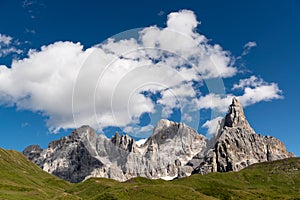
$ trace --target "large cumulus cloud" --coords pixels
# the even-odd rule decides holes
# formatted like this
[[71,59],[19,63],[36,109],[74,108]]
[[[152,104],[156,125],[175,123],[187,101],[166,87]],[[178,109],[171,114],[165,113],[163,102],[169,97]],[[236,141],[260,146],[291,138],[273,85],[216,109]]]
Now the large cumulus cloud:
[[[147,132],[153,124],[138,128],[132,125],[139,123],[139,117],[144,113],[149,113],[155,116],[167,117],[171,115],[174,108],[179,108],[185,113],[181,118],[192,122],[189,112],[196,112],[200,109],[217,109],[223,112],[235,90],[242,90],[244,94],[239,97],[242,103],[249,105],[262,101],[281,98],[281,91],[275,83],[267,83],[262,80],[243,80],[236,84],[231,94],[221,96],[213,93],[207,94],[202,94],[198,87],[204,86],[205,80],[226,78],[236,76],[238,72],[230,53],[217,44],[211,44],[205,36],[197,32],[197,27],[200,23],[193,12],[188,10],[182,10],[168,14],[166,27],[160,28],[154,26],[142,28],[137,31],[137,37],[130,37],[124,33],[121,39],[111,38],[102,43],[86,49],[79,43],[59,41],[43,47],[39,50],[30,50],[27,57],[19,60],[14,60],[10,67],[0,65],[0,96],[1,104],[15,105],[20,109],[24,109],[39,112],[46,117],[48,128],[55,132],[60,129],[74,128],[83,124],[89,124],[101,131],[104,127],[119,126],[130,132]],[[205,126],[211,129],[214,124],[207,122]]]

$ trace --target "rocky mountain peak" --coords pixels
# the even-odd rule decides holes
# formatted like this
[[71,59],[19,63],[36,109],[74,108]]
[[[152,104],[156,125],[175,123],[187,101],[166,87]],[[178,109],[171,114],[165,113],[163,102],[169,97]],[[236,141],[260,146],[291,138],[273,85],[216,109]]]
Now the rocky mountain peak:
[[172,126],[177,126],[178,128],[179,124],[178,123],[170,121],[166,119],[162,119],[158,121],[157,125],[154,130],[153,133],[154,136],[157,132],[158,133],[164,129],[166,129]]
[[30,160],[34,162],[35,162],[37,157],[39,157],[41,153],[44,150],[38,145],[31,145],[27,147],[23,150],[23,152],[22,153]]
[[78,128],[73,130],[70,136],[73,137],[77,137],[81,138],[85,137],[90,138],[97,137],[97,134],[94,129],[87,125],[84,125]]
[[198,173],[205,174],[211,172],[217,172],[238,171],[254,163],[270,161],[286,158],[295,156],[293,154],[287,151],[283,143],[277,139],[273,137],[256,134],[249,124],[244,114],[243,108],[238,99],[234,97],[230,106],[228,113],[223,120],[224,126],[220,129],[218,131],[217,137],[210,141],[211,145],[207,149],[204,155],[199,154],[192,159],[188,164],[194,167],[194,173]]
[[250,126],[244,114],[243,108],[241,104],[236,97],[233,97],[231,105],[229,107],[228,113],[225,117],[224,127],[235,127],[250,128]]
[[[199,135],[197,131],[183,123],[179,123],[167,120],[168,119],[162,119],[160,120],[159,120],[156,127],[154,128],[153,133],[148,139],[145,144],[152,144],[154,143],[160,145],[167,143],[171,141],[179,140],[180,141],[186,140],[188,138],[195,138],[194,144],[195,143],[196,144],[199,140],[204,141],[205,141],[205,137],[203,135]],[[192,141],[188,142],[192,144]]]
[[87,125],[84,125],[80,127],[73,130],[69,136],[62,137],[61,139],[52,141],[49,143],[48,148],[53,149],[59,148],[66,145],[66,144],[77,143],[90,143],[91,141],[95,141],[98,137],[98,136],[94,129]]
[[83,126],[74,130],[70,135],[59,140],[51,142],[46,150],[42,150],[39,154],[35,154],[35,148],[29,148],[25,151],[27,156],[33,158],[32,161],[39,165],[44,170],[66,180],[73,182],[79,182],[90,177],[104,177],[124,181],[137,176],[141,176],[151,178],[162,178],[171,179],[178,177],[189,176],[193,170],[192,167],[185,165],[191,158],[206,147],[206,138],[193,129],[182,123],[178,123],[167,120],[160,120],[153,133],[141,147],[137,146],[135,140],[127,135],[121,135],[117,133],[110,139],[102,135],[97,135],[93,129],[88,126]]
[[102,177],[115,179],[121,181],[125,181],[131,178],[139,176],[156,179],[161,178],[169,180],[178,177],[188,176],[192,173],[199,173],[203,174],[213,172],[238,171],[254,163],[276,160],[294,156],[292,153],[288,152],[282,142],[273,137],[256,134],[247,121],[242,106],[237,98],[233,98],[228,113],[219,125],[216,136],[209,140],[192,128],[182,123],[173,122],[166,119],[160,120],[157,125],[152,134],[143,145],[137,146],[135,140],[127,135],[121,135],[117,133],[110,139],[103,135],[97,135],[94,129],[88,126],[83,126],[74,130],[70,135],[51,142],[47,148],[43,150],[38,146],[35,145],[27,147],[23,152],[27,157],[46,171],[66,180],[73,182],[79,182],[91,177]]
[[137,149],[137,146],[135,140],[126,134],[127,135],[120,135],[117,131],[115,135],[111,138],[111,142],[116,146],[126,151],[136,153]]

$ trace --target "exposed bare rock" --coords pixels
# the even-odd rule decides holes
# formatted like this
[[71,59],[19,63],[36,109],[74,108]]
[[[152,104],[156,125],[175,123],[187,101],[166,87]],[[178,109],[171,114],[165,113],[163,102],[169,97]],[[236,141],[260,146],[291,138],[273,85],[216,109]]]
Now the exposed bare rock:
[[111,138],[111,142],[116,146],[126,151],[127,151],[135,153],[137,152],[137,147],[136,143],[134,139],[127,135],[122,135],[121,137],[117,131],[115,135],[115,136]]
[[23,152],[22,153],[30,160],[34,162],[36,162],[36,160],[39,156],[40,158],[40,155],[43,150],[39,145],[31,145],[27,147],[23,150]]
[[243,129],[248,129],[252,130],[252,129],[249,124],[245,117],[243,109],[239,101],[238,101],[236,97],[233,97],[232,103],[229,107],[229,110],[227,115],[225,116],[224,127],[239,127]]
[[177,177],[181,177],[190,175],[193,169],[185,164],[197,153],[206,147],[206,140],[204,136],[200,135],[193,129],[182,123],[177,123],[166,120],[160,120],[151,137],[140,147],[137,146],[134,139],[127,135],[120,136],[117,132],[110,140],[103,135],[97,135],[93,129],[88,126],[83,126],[75,130],[68,136],[55,141],[50,142],[48,148],[38,153],[34,153],[37,148],[28,147],[24,151],[30,159],[46,171],[71,182],[79,182],[90,177],[101,177],[110,178],[121,181],[125,181],[131,178],[139,176],[150,178],[160,178],[171,179]]
[[110,140],[103,135],[97,135],[95,131],[87,125],[74,130],[69,136],[51,142],[47,148],[43,150],[38,146],[34,145],[27,147],[23,152],[27,157],[46,171],[71,182],[79,182],[91,177],[101,177],[110,178],[121,181],[125,181],[131,178],[139,176],[155,179],[161,178],[169,180],[182,177],[188,176],[194,173],[202,173],[236,171],[240,170],[251,164],[266,161],[271,161],[294,156],[293,154],[288,152],[282,142],[273,137],[256,134],[249,124],[244,114],[243,108],[237,99],[233,98],[232,104],[229,107],[228,115],[220,122],[214,137],[208,140],[202,135],[198,134],[197,131],[182,123],[178,123],[163,119],[159,121],[152,134],[142,146],[137,146],[135,140],[127,135],[120,135],[117,133]]
[[224,126],[220,129],[215,138],[213,138],[214,142],[212,146],[203,154],[198,154],[187,164],[195,169],[193,173],[198,173],[205,174],[211,172],[217,172],[238,171],[254,163],[276,160],[294,156],[293,154],[287,151],[283,143],[277,139],[273,137],[256,134],[249,124],[245,117],[242,106],[236,98],[233,98],[232,104],[229,107],[228,113],[221,124]]
[[92,150],[91,142],[95,140],[97,136],[94,130],[87,126],[84,126],[74,131],[68,137],[64,137],[59,140],[54,141],[50,142],[47,149],[44,150],[36,160],[35,163],[41,167],[44,170],[70,182],[79,182],[85,179],[86,176],[95,168],[103,166],[102,162],[95,158],[95,154]]

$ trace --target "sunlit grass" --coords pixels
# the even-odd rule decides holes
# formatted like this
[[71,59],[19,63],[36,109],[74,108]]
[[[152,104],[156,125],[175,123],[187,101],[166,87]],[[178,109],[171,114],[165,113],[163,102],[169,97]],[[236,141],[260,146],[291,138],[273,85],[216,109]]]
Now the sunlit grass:
[[76,184],[72,184],[58,178],[45,172],[34,164],[29,161],[21,153],[14,151],[6,151],[0,148],[0,199],[300,199],[300,158],[293,158],[272,162],[255,164],[239,172],[219,173],[212,173],[205,175],[197,175],[172,181],[154,180],[138,177],[123,183],[109,179],[99,178],[91,178],[84,182]]

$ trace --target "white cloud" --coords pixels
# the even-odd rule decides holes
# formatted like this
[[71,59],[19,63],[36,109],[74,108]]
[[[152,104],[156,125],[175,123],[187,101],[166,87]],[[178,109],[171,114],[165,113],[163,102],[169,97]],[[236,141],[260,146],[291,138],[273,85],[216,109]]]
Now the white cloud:
[[241,79],[238,84],[234,84],[233,88],[231,89],[235,90],[237,89],[241,89],[245,92],[244,93],[243,95],[239,97],[240,102],[245,106],[251,105],[261,101],[269,101],[273,99],[279,99],[283,98],[282,93],[282,89],[281,91],[276,83],[270,83],[266,82],[261,78],[254,76],[249,77],[251,78]]
[[[233,65],[233,61],[229,52],[224,50],[217,44],[211,45],[206,37],[196,32],[196,28],[199,23],[192,11],[183,10],[168,15],[167,27],[160,29],[155,26],[144,28],[138,33],[140,37],[119,40],[110,39],[103,43],[90,48],[84,49],[80,43],[66,42],[59,42],[41,47],[41,50],[29,50],[27,58],[13,61],[12,67],[0,66],[0,103],[15,104],[18,109],[24,109],[39,112],[46,117],[48,128],[55,132],[60,129],[73,128],[84,124],[88,124],[100,130],[109,126],[119,126],[129,133],[137,132],[146,133],[153,127],[153,123],[145,127],[138,127],[133,124],[138,124],[140,115],[147,113],[166,117],[172,114],[174,108],[179,108],[183,111],[193,112],[197,109],[215,109],[221,112],[225,112],[234,94],[229,94],[225,97],[214,94],[200,96],[199,88],[195,88],[194,83],[198,86],[206,79],[231,77],[237,74],[237,70]],[[242,82],[234,88],[244,89],[244,95],[239,97],[244,104],[248,105],[261,101],[280,98],[279,89],[276,84],[253,84],[260,81],[255,80]],[[162,107],[161,111],[157,109],[157,104],[148,96],[144,92],[161,94],[157,102]],[[192,116],[194,121],[195,114],[183,112],[182,119],[190,121]],[[2,41],[9,43],[8,39]]]
[[[279,99],[283,98],[281,91],[276,83],[267,83],[262,79],[254,76],[249,77],[251,78],[245,79],[240,79],[239,84],[235,84],[232,89],[243,89],[243,94],[235,97],[239,100],[243,107],[246,107],[262,101],[270,101],[275,99]],[[235,95],[233,94],[220,95],[212,93],[201,97],[197,100],[194,100],[199,109],[210,109],[216,111],[217,114],[223,114],[224,115],[228,108],[232,100]],[[215,133],[218,123],[218,119],[221,117],[217,117],[205,122],[202,127],[208,128],[208,134]]]
[[222,117],[217,117],[211,120],[206,121],[202,126],[203,128],[207,128],[208,129],[207,132],[209,135],[212,135],[216,133],[216,130],[219,125],[220,127],[221,120],[224,118]]
[[239,96],[234,95],[229,93],[225,95],[220,95],[211,93],[207,95],[201,97],[195,102],[198,106],[199,109],[209,109],[216,110],[220,112],[225,112],[233,97],[236,96],[239,100],[243,106],[247,106],[263,101],[269,101],[275,99],[279,99],[283,98],[282,93],[282,89],[281,91],[276,83],[270,83],[266,82],[262,79],[255,76],[251,76],[250,78],[245,79],[241,79],[238,84],[234,84],[233,90],[238,89],[243,89],[243,94]]
[[250,41],[244,45],[244,49],[241,56],[244,56],[248,54],[252,48],[257,46],[257,43],[253,41]]
[[190,105],[192,103],[188,100],[191,98],[195,98],[195,91],[191,84],[192,83],[183,83],[178,86],[174,87],[170,87],[166,89],[161,92],[162,98],[158,100],[159,104],[163,105],[162,116],[163,118],[167,118],[172,114],[172,110],[175,108],[181,108],[181,110]]
[[[184,60],[188,60],[194,69],[189,71],[192,77],[193,76],[198,73],[198,80],[204,78],[225,77],[229,77],[233,76],[237,73],[237,69],[233,65],[229,52],[223,50],[220,45],[213,45],[209,44],[205,36],[197,33],[195,29],[200,22],[198,22],[195,15],[192,11],[184,10],[168,14],[167,28],[160,29],[155,26],[143,29],[141,32],[141,40],[144,47],[161,49],[177,55]],[[162,55],[157,52],[145,51],[151,56],[156,58]]]
[[144,144],[147,140],[148,139],[141,139],[137,141],[136,142],[137,146],[139,146],[139,147]]
[[8,35],[2,34],[0,32],[0,58],[3,57],[7,56],[7,55],[15,53],[17,54],[21,54],[22,52],[21,50],[16,47],[18,42],[16,41],[14,41],[13,37],[12,37]]
[[230,94],[227,94],[224,98],[223,95],[222,95],[210,93],[210,94],[205,95],[200,97],[199,100],[193,100],[196,101],[196,105],[198,106],[198,109],[210,109],[215,110],[220,113],[223,113],[227,111],[228,105],[230,105],[230,101],[231,102],[234,95]]
[[3,44],[7,46],[10,45],[13,38],[10,36],[4,34],[0,34],[0,44]]
[[0,57],[4,57],[10,54],[16,53],[17,54],[21,54],[22,52],[23,51],[14,47],[10,47],[4,48],[0,47]]
[[269,101],[275,99],[283,99],[282,92],[276,83],[271,83],[269,84],[263,85],[253,88],[247,87],[244,89],[244,93],[243,95],[239,97],[239,101],[245,106],[251,105],[262,101]]
[[256,42],[252,41],[249,42],[244,45],[244,47],[245,49],[255,47],[257,46]]
[[72,87],[79,70],[85,58],[87,57],[89,50],[82,51],[82,46],[78,43],[76,44],[68,42],[58,42],[48,46],[43,46],[40,51],[30,51],[27,58],[13,62],[11,68],[7,68],[6,66],[0,66],[0,98],[2,102],[15,103],[19,109],[25,109],[42,112],[45,116],[49,117],[48,122],[49,127],[54,129],[60,127],[67,128],[74,127],[71,107],[72,103]]
[[198,22],[195,15],[192,11],[188,10],[183,10],[179,12],[173,12],[168,15],[167,26],[170,29],[178,32],[182,34],[185,34],[191,36],[196,36],[195,29],[200,22]]
[[124,128],[123,129],[124,132],[128,134],[140,137],[144,137],[146,138],[153,132],[154,126],[150,124],[146,126],[127,126]]
[[253,75],[253,76],[249,77],[251,78],[243,79],[239,80],[239,83],[238,84],[234,84],[232,90],[240,89],[244,89],[246,87],[256,87],[261,85],[266,84],[263,80],[263,79],[257,77]]

